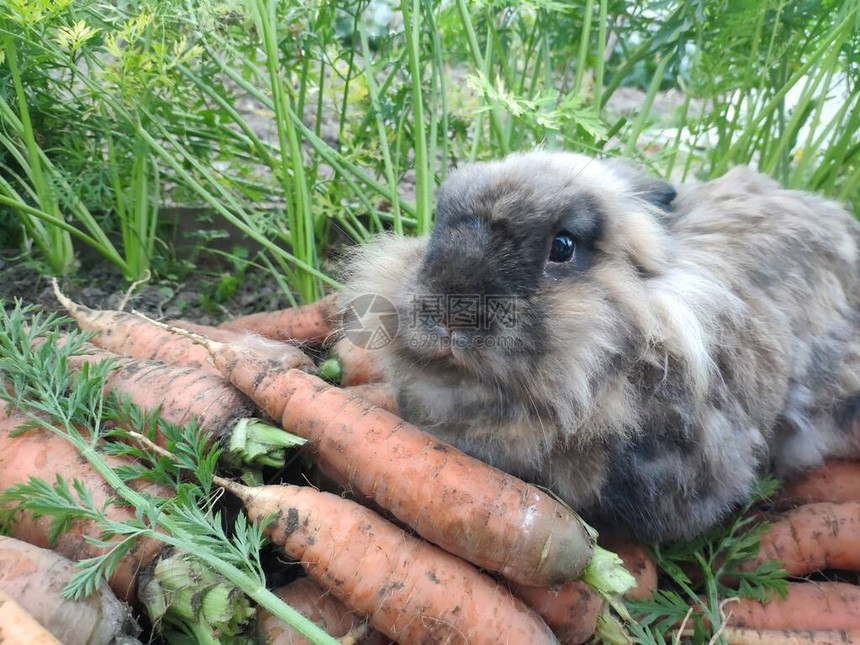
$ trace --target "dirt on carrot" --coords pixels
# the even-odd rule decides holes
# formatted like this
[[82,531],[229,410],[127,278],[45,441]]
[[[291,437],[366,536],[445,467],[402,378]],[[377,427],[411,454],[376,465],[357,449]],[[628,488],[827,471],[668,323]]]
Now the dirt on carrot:
[[[593,636],[605,602],[590,586],[581,581],[575,581],[560,586],[544,588],[511,584],[511,590],[546,621],[563,645],[576,645],[589,641]],[[601,546],[614,552],[622,559],[625,568],[635,577],[637,585],[624,594],[627,599],[651,598],[657,589],[657,567],[649,549],[639,543],[618,540],[606,541],[600,539]]]
[[216,482],[243,500],[250,519],[274,518],[265,528],[266,534],[292,558],[300,561],[309,576],[352,609],[368,616],[373,627],[404,645],[412,643],[468,644],[527,643],[533,645],[558,642],[543,621],[499,584],[464,561],[405,532],[372,511],[349,500],[311,488],[284,485],[249,488],[220,478]]
[[642,544],[631,540],[604,539],[601,537],[598,542],[605,548],[615,553],[622,559],[623,565],[634,577],[637,584],[625,593],[624,597],[630,599],[647,599],[652,597],[658,588],[658,572],[656,562],[649,548]]
[[[128,396],[129,400],[146,412],[160,407],[159,416],[167,421],[179,425],[186,424],[196,417],[201,425],[214,440],[229,434],[239,420],[253,416],[257,412],[252,402],[219,374],[192,368],[170,366],[157,361],[130,358],[112,353],[86,343],[83,348],[87,353],[69,357],[69,364],[72,369],[79,369],[83,364],[111,360],[117,366],[107,377],[106,390]],[[163,437],[157,436],[158,442],[161,446]]]
[[786,512],[774,520],[762,537],[758,555],[744,566],[751,570],[768,560],[780,560],[789,575],[799,576],[826,569],[835,569],[860,572],[860,502],[832,503],[824,502],[802,506]]
[[63,597],[63,590],[77,570],[75,563],[56,553],[7,536],[0,536],[0,589],[15,599],[26,611],[65,645],[108,645],[129,636],[135,637],[141,631],[134,621],[129,607],[117,599],[104,583],[97,592],[83,599],[74,600]]

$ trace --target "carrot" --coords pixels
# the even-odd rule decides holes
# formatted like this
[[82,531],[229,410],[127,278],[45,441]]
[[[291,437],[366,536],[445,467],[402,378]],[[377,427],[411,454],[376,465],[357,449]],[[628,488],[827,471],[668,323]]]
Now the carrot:
[[249,331],[270,339],[282,341],[290,340],[314,344],[324,343],[332,333],[332,322],[337,310],[337,300],[335,295],[329,295],[312,304],[271,312],[263,312],[235,318],[222,323],[218,328],[234,331]]
[[10,596],[0,588],[0,643],[36,645],[64,645],[55,638],[50,632],[43,627]]
[[514,593],[539,614],[558,638],[561,645],[578,645],[591,639],[597,627],[598,620],[604,605],[603,599],[586,583],[579,581],[574,581],[558,587],[547,588],[512,585]]
[[636,586],[626,592],[624,596],[630,599],[644,599],[651,598],[658,589],[658,574],[656,562],[647,547],[639,543],[628,540],[606,540],[600,539],[601,545],[605,548],[616,553],[622,560],[625,569],[632,574],[636,581]]
[[854,461],[833,460],[827,462],[811,471],[800,478],[786,484],[776,495],[775,503],[779,505],[788,505],[827,502],[839,503],[846,502],[860,502],[860,462]]
[[[69,366],[77,371],[83,364],[90,364],[105,360],[112,360],[117,367],[106,378],[106,390],[127,395],[130,400],[144,410],[152,410],[160,406],[160,416],[169,422],[179,425],[186,424],[194,417],[216,438],[227,435],[240,419],[253,416],[255,412],[254,406],[247,397],[237,390],[219,374],[192,368],[170,366],[157,361],[134,359],[108,352],[88,343],[83,348],[87,353],[69,357]],[[62,344],[65,339],[59,338],[57,344]],[[33,345],[40,344],[37,338]]]
[[251,520],[273,517],[265,527],[265,533],[292,558],[299,561],[310,577],[355,611],[368,616],[372,626],[403,645],[411,643],[468,643],[472,645],[506,643],[557,643],[556,639],[540,618],[509,593],[506,588],[458,558],[407,533],[368,509],[349,500],[311,488],[286,485],[251,488],[217,477],[214,482],[242,499]]
[[[54,280],[54,290],[57,298],[83,331],[98,332],[92,339],[92,343],[103,349],[122,355],[140,359],[156,360],[173,366],[188,367],[218,373],[209,360],[208,352],[193,341],[156,329],[138,316],[123,312],[94,310],[73,302],[62,294]],[[272,365],[281,364],[310,370],[313,365],[312,360],[294,346],[283,343],[276,343],[250,337],[244,340]]]
[[105,645],[117,641],[127,634],[136,635],[140,630],[131,616],[129,608],[117,599],[105,584],[93,594],[77,601],[63,597],[63,590],[76,571],[75,563],[49,550],[40,548],[9,537],[0,536],[0,590],[15,598],[19,604],[58,639],[67,645]]
[[297,369],[270,368],[250,348],[196,338],[211,351],[214,363],[233,384],[248,395],[272,418],[280,420],[283,427],[311,442],[322,470],[336,481],[353,488],[393,514],[431,542],[486,569],[496,571],[512,581],[531,586],[550,586],[577,579],[590,561],[594,539],[581,519],[547,494],[518,479],[470,457],[395,416]]
[[[69,364],[72,369],[79,369],[84,364],[111,359],[117,366],[106,378],[106,390],[125,396],[144,411],[158,410],[159,417],[175,425],[184,425],[196,418],[202,430],[214,441],[219,441],[224,448],[223,460],[253,463],[278,467],[284,464],[285,448],[297,445],[297,439],[257,418],[255,407],[247,398],[220,375],[195,369],[170,366],[159,362],[122,357],[85,343],[84,348],[88,353],[69,357]],[[156,444],[165,446],[165,438],[161,432],[155,434]],[[33,345],[40,344],[37,338]]]
[[[563,645],[576,645],[590,640],[597,627],[598,619],[604,606],[604,601],[590,586],[581,581],[574,581],[558,587],[544,588],[510,585],[514,593],[539,614],[552,629]],[[613,551],[622,558],[625,567],[636,579],[637,586],[625,593],[626,598],[647,598],[652,596],[657,588],[657,570],[655,561],[645,546],[629,541],[602,542],[603,547]]]
[[[303,615],[308,618],[330,635],[336,638],[351,637],[354,644],[371,645],[387,643],[387,639],[367,625],[366,621],[360,618],[334,596],[307,577],[302,577],[274,591],[275,595]],[[257,612],[257,628],[260,641],[266,645],[310,645],[311,641],[307,640],[296,631],[261,607]]]
[[334,353],[339,361],[341,369],[341,385],[345,387],[381,381],[384,379],[384,374],[374,352],[354,345],[349,339],[343,338],[335,344]]
[[398,413],[398,405],[392,387],[387,383],[368,383],[344,387],[342,391],[351,396],[356,396],[365,400],[374,405],[395,415]]
[[220,342],[237,342],[245,336],[244,332],[234,331],[218,327],[203,325],[180,319],[173,319],[165,322],[171,326],[180,328],[194,333],[199,334]]
[[759,551],[756,557],[743,566],[752,569],[767,560],[781,560],[788,575],[799,576],[825,569],[839,569],[860,572],[860,501],[837,504],[824,502],[802,506],[786,512],[769,527],[761,539]]
[[789,591],[785,599],[775,598],[764,604],[752,599],[742,598],[725,605],[726,623],[730,626],[761,629],[837,630],[842,629],[860,630],[860,587],[851,584],[835,582],[814,583],[810,582],[789,583]]
[[732,645],[860,645],[860,630],[767,630],[740,628],[726,628],[722,633],[728,643]]
[[[83,482],[97,508],[101,508],[112,495],[110,487],[68,441],[46,429],[32,429],[13,437],[11,433],[24,424],[24,417],[9,415],[0,409],[0,495],[16,484],[26,484],[30,477],[40,477],[50,482],[58,475],[69,481],[77,479]],[[53,543],[49,541],[51,520],[47,517],[34,517],[28,513],[18,513],[9,523],[8,532],[11,536],[37,546],[49,548],[76,562],[102,553],[103,549],[85,540],[85,536],[99,538],[100,530],[94,523],[79,521],[58,535]],[[109,586],[120,599],[133,602],[136,597],[139,572],[152,564],[161,551],[162,545],[156,539],[138,538],[133,549],[122,558],[109,581]],[[127,507],[111,504],[104,509],[107,516],[121,522],[135,519],[135,510]],[[152,483],[136,483],[137,489],[158,495],[168,496],[167,490]],[[130,460],[104,454],[104,459],[114,468],[130,464]]]

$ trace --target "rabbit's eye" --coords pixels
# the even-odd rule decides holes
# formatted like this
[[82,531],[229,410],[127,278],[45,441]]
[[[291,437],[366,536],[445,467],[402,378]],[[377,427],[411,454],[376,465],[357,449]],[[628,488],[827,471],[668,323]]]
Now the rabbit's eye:
[[558,263],[567,262],[573,258],[575,250],[575,239],[570,233],[563,231],[556,235],[553,240],[549,256],[549,261]]

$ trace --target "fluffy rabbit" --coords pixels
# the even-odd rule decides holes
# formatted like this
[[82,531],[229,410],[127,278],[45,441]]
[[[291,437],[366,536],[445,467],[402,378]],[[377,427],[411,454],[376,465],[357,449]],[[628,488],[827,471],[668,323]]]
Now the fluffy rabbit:
[[837,204],[811,194],[785,190],[770,179],[741,167],[710,183],[675,188],[623,164],[564,153],[531,152],[454,171],[440,191],[433,234],[423,238],[383,237],[356,250],[346,262],[344,307],[358,294],[379,294],[395,305],[400,320],[397,336],[375,352],[397,393],[402,416],[468,453],[527,480],[549,487],[598,526],[651,539],[687,538],[709,527],[747,497],[756,476],[769,470],[783,477],[820,463],[825,456],[860,456],[860,225]]

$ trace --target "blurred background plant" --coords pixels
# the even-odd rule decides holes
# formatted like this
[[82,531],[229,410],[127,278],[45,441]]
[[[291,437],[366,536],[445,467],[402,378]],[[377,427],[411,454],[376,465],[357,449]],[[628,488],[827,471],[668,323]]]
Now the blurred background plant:
[[[335,283],[333,261],[339,245],[364,241],[381,230],[416,234],[431,229],[433,192],[451,167],[468,160],[492,158],[536,146],[634,158],[672,180],[715,177],[734,164],[751,164],[791,187],[820,191],[858,207],[860,183],[860,0],[614,0],[497,2],[421,1],[160,0],[3,0],[0,13],[0,246],[28,252],[46,274],[74,274],[79,257],[95,252],[132,280],[176,266],[177,246],[184,238],[198,266],[226,254],[229,266],[265,266],[290,302],[313,300]],[[208,243],[227,230],[226,252]],[[231,290],[241,271],[218,283]]]

